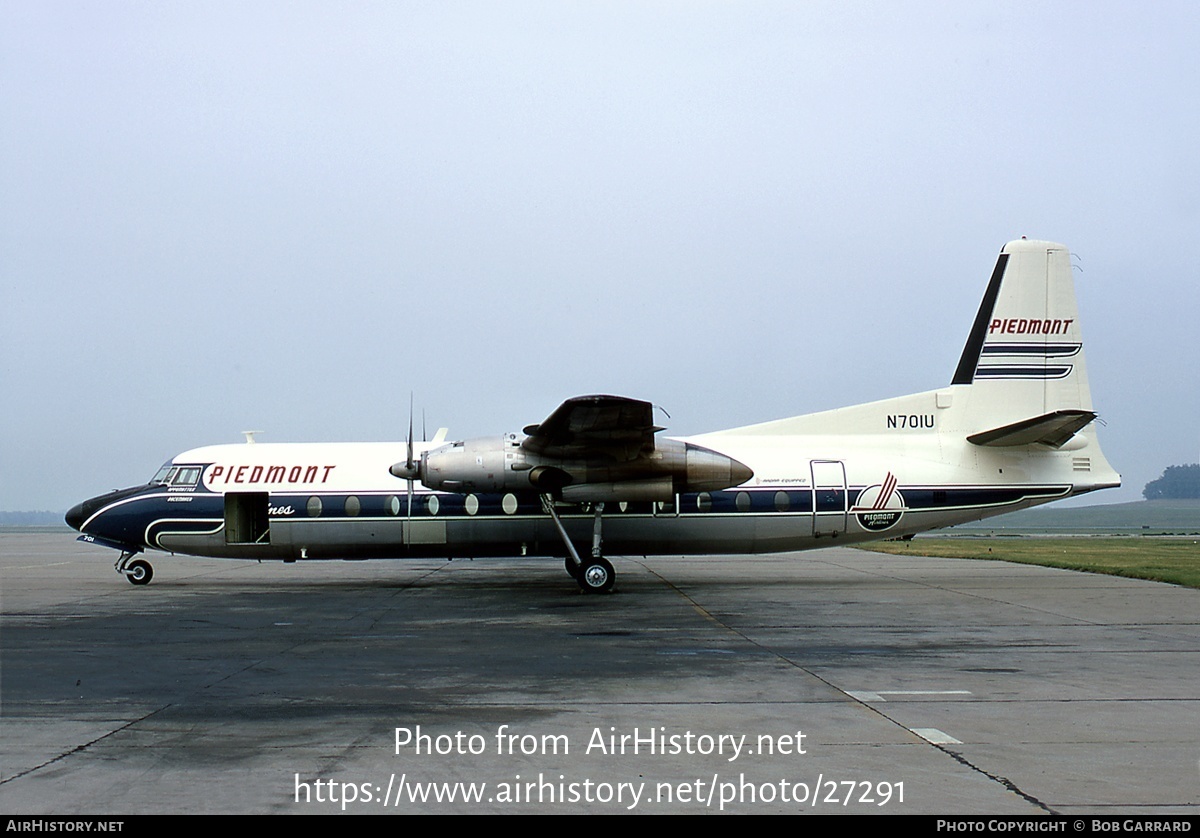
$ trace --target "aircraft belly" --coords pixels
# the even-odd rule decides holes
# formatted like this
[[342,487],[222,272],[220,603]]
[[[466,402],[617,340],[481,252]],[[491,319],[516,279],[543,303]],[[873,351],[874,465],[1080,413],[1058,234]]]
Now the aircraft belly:
[[[323,559],[353,558],[500,557],[524,555],[562,556],[566,549],[548,517],[390,521],[293,521],[272,524],[272,535],[286,533],[289,553],[298,558]],[[647,516],[603,517],[603,550],[606,555],[640,554],[761,552],[756,533],[765,524],[755,516]],[[773,532],[770,543],[786,545],[766,549],[799,549],[812,529],[807,517],[798,515],[785,522],[766,522]],[[589,551],[594,521],[591,515],[573,515],[563,519],[564,527],[581,553]]]
[[350,559],[380,557],[404,557],[403,519],[383,519],[349,520],[345,519],[315,520],[298,519],[274,522],[272,526],[272,537],[277,533],[288,542],[289,558],[335,559]]
[[[678,515],[605,521],[603,547],[606,554],[627,554],[658,555],[676,553],[723,554],[755,551],[757,523],[752,516]],[[590,539],[590,528],[586,534]]]
[[447,535],[447,526],[445,521],[421,520],[405,521],[405,544],[413,545],[434,544],[446,544],[448,540]]
[[183,533],[163,533],[156,538],[156,547],[172,553],[219,558],[226,558],[276,560],[290,558],[292,552],[288,546],[277,543],[249,544],[227,544],[222,529],[216,532],[203,534]]
[[272,538],[277,532],[287,542],[289,557],[304,559],[426,558],[435,557],[508,556],[534,553],[528,546],[538,540],[539,521],[527,519],[480,520],[445,519],[441,520],[396,518],[360,520],[292,520],[272,523]]

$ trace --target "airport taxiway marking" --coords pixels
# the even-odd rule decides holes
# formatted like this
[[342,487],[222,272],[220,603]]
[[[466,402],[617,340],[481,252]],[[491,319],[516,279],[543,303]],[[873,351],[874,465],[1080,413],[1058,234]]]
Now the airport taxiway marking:
[[913,733],[931,743],[936,745],[963,744],[962,742],[938,729],[934,728],[910,728]]
[[912,690],[868,691],[846,690],[846,694],[862,702],[886,702],[887,700],[884,696],[890,695],[894,696],[959,695],[971,695],[971,691],[965,690]]

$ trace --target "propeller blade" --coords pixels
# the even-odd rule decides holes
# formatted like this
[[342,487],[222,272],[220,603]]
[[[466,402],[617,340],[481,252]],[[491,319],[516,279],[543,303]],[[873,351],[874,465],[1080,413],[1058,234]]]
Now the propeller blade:
[[407,468],[409,476],[407,482],[407,517],[411,519],[412,515],[413,496],[414,488],[413,483],[416,472],[414,465],[413,450],[414,445],[413,438],[413,394],[410,390],[410,409],[409,424],[407,446]]
[[407,441],[407,466],[411,473],[413,467],[413,395],[410,391],[410,417]]

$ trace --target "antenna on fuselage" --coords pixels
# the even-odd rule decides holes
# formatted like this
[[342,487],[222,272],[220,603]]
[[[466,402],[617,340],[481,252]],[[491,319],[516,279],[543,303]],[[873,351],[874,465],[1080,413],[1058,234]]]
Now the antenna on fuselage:
[[264,432],[260,430],[245,430],[241,432],[245,437],[246,444],[256,444],[255,435]]

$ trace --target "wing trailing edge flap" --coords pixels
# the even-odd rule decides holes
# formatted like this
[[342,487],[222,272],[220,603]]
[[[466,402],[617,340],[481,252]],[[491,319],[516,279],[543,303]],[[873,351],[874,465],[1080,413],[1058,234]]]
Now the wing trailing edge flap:
[[1038,443],[1059,448],[1095,419],[1097,414],[1091,411],[1076,409],[1060,410],[968,436],[968,441],[979,446],[1008,447]]

